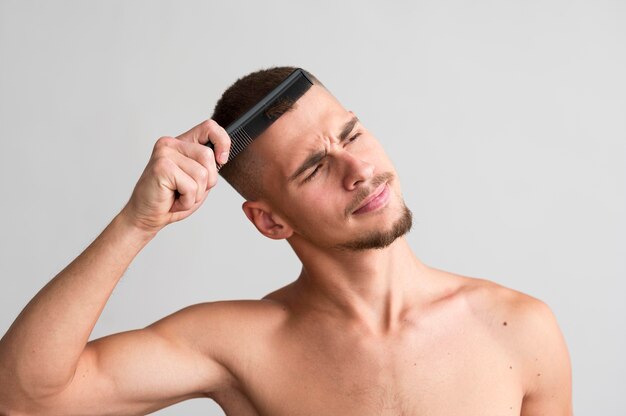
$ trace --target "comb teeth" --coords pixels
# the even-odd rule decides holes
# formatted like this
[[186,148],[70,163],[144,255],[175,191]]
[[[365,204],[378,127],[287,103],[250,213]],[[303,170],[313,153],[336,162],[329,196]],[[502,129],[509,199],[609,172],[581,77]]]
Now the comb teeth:
[[[231,144],[228,161],[230,161],[244,150],[247,146],[251,144],[253,140],[246,130],[242,126],[229,133],[229,137],[231,138]],[[218,171],[223,165],[217,164]]]
[[[229,153],[228,161],[230,161],[241,153],[256,138],[272,124],[279,115],[275,117],[267,115],[267,108],[283,99],[295,102],[314,84],[302,68],[296,68],[290,75],[252,107],[225,128],[231,140],[231,149]],[[222,166],[218,163],[216,164],[218,171]],[[210,141],[207,145],[214,149]]]

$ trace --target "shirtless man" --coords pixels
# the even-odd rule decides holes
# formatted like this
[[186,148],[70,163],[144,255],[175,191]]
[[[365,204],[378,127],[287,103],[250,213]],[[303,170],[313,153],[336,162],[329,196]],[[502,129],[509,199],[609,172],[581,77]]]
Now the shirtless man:
[[[321,83],[316,83],[243,152],[219,170],[246,199],[242,209],[260,233],[272,239],[286,239],[302,262],[302,271],[295,281],[257,300],[217,301],[190,306],[144,328],[86,342],[114,287],[136,255],[164,226],[188,217],[200,207],[217,181],[216,161],[229,150],[230,140],[223,127],[239,115],[225,103],[236,104],[243,89],[253,96],[255,85],[276,86],[293,68],[280,67],[257,72],[236,82],[219,101],[213,117],[176,138],[164,137],[157,140],[150,160],[129,200],[99,237],[34,297],[0,341],[0,415],[142,415],[190,398],[207,397],[216,401],[229,416],[357,415],[571,416],[571,360],[554,315],[544,302],[484,279],[463,276],[426,266],[414,255],[404,236],[411,227],[411,214],[404,204],[397,174],[379,142],[351,111],[346,110]],[[216,153],[204,144],[212,141]]]

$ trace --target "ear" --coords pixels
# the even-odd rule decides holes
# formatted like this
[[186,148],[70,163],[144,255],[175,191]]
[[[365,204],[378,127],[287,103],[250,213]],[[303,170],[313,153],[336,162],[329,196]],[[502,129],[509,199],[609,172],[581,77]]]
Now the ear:
[[283,220],[279,215],[272,211],[268,204],[263,201],[246,201],[242,204],[242,208],[247,217],[260,232],[267,237],[276,240],[289,238],[293,234],[293,230],[286,221]]

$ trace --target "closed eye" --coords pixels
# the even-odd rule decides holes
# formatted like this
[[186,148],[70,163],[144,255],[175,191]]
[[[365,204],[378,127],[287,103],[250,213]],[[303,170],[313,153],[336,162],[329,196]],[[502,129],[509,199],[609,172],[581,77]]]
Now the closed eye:
[[[303,184],[309,181],[315,177],[323,165],[319,164],[311,174],[303,180]],[[347,142],[352,142],[356,140],[361,134],[362,133],[356,133],[356,134],[349,138]]]
[[350,142],[351,142],[355,141],[358,137],[359,135],[360,137],[361,133],[358,133],[356,134],[347,140]]
[[316,168],[309,176],[305,178],[303,182],[307,182],[311,180],[312,178],[316,176],[317,173],[322,165],[321,164],[316,167]]

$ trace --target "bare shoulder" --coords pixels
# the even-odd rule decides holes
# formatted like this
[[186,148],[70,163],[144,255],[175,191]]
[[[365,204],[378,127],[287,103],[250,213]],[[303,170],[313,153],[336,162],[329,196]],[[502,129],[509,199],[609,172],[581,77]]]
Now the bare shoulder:
[[522,415],[533,414],[542,414],[569,415],[571,411],[571,364],[568,349],[555,315],[550,307],[543,301],[537,298],[486,279],[455,275],[460,284],[464,299],[472,313],[482,325],[488,329],[494,340],[502,345],[518,358],[523,370],[524,403]]
[[542,300],[530,295],[486,279],[476,278],[468,278],[467,291],[467,298],[468,304],[477,315],[482,317],[489,324],[506,327],[519,338],[518,341],[525,341],[519,346],[531,350],[536,348],[541,339],[553,339],[555,334],[559,334],[560,332],[556,318],[551,308]]
[[277,302],[267,299],[243,299],[241,300],[221,300],[196,304],[184,308],[156,322],[150,326],[176,329],[180,331],[188,331],[192,337],[197,337],[200,332],[215,331],[223,331],[233,327],[238,330],[248,327],[249,330],[260,329],[264,326],[271,325],[284,316],[285,308]]
[[[539,299],[530,295],[508,287],[487,279],[470,277],[464,277],[465,282],[463,291],[470,306],[477,314],[505,317],[509,317],[505,326],[530,319],[536,318],[545,315],[552,315],[550,309],[546,303]],[[499,322],[504,325],[505,321]],[[494,315],[494,311],[499,314]],[[524,325],[519,328],[523,329]]]
[[442,286],[446,287],[445,293],[453,293],[467,303],[470,309],[476,316],[484,319],[487,324],[492,320],[496,323],[502,324],[506,321],[500,319],[508,317],[507,325],[521,317],[529,315],[550,313],[550,309],[544,302],[537,298],[487,279],[462,275],[442,270],[431,268],[437,280],[444,282]]
[[541,340],[554,341],[555,335],[560,335],[559,327],[555,316],[551,308],[542,300],[530,295],[486,279],[463,276],[459,276],[463,282],[461,291],[471,311],[486,325],[496,327],[506,327],[508,336],[514,336],[520,348],[528,352],[536,349]]
[[150,327],[168,335],[173,339],[177,340],[214,358],[227,367],[235,364],[232,360],[242,356],[251,345],[258,345],[259,339],[266,336],[281,325],[286,318],[286,312],[282,305],[272,300],[242,299],[244,300],[222,300],[202,303],[188,306],[154,323]]

